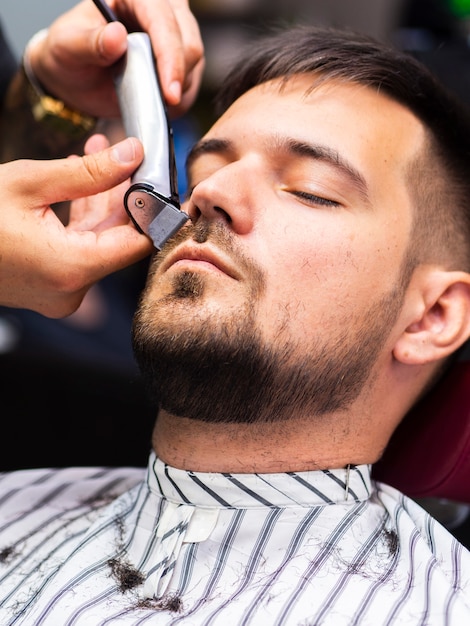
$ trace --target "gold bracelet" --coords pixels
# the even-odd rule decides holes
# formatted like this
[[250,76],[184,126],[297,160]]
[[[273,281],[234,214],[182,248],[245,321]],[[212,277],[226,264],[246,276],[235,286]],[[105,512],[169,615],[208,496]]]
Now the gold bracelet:
[[33,116],[36,122],[46,125],[52,130],[66,135],[72,139],[79,139],[83,138],[92,131],[96,124],[97,118],[68,107],[61,101],[45,93],[35,76],[30,63],[28,51],[29,47],[38,40],[44,38],[47,33],[47,28],[35,34],[26,46],[23,58],[22,66],[28,89],[27,88],[28,97],[31,107]]

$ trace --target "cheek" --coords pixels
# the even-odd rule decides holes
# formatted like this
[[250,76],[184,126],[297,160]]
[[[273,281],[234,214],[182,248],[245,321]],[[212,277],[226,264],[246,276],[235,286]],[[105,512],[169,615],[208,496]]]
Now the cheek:
[[266,331],[280,334],[288,329],[289,335],[306,334],[314,325],[331,323],[332,313],[345,306],[345,288],[354,291],[353,284],[357,282],[357,278],[351,278],[358,273],[346,252],[340,252],[339,247],[332,248],[319,244],[312,247],[312,242],[297,237],[294,247],[280,246],[270,268],[267,284],[266,297],[261,305],[265,310],[261,317]]
[[345,323],[353,313],[367,310],[373,301],[391,289],[399,276],[403,253],[406,245],[407,223],[397,223],[398,216],[388,220],[376,219],[370,213],[348,212],[337,213],[321,211],[303,214],[303,220],[287,220],[287,213],[277,212],[278,220],[263,224],[262,233],[255,246],[266,274],[266,296],[260,303],[264,327],[273,332],[289,325],[290,331],[299,334],[321,325],[327,327],[339,322]]
[[362,247],[361,242],[356,242],[354,235],[343,231],[339,228],[333,229],[316,228],[315,230],[289,225],[272,245],[272,249],[277,251],[273,257],[273,265],[272,279],[276,289],[302,298],[308,293],[324,290],[326,286],[341,285],[345,280],[349,280],[358,273],[363,262],[357,249]]
[[265,319],[275,320],[277,328],[283,320],[297,321],[298,329],[321,325],[328,326],[336,319],[346,320],[354,310],[370,306],[370,302],[383,292],[388,290],[395,280],[398,273],[399,259],[389,244],[371,245],[378,233],[365,233],[359,234],[344,233],[328,234],[318,233],[314,240],[306,240],[305,235],[292,237],[292,245],[279,246],[276,255],[271,257],[273,262],[269,274],[270,278],[267,285],[266,302],[267,309]]

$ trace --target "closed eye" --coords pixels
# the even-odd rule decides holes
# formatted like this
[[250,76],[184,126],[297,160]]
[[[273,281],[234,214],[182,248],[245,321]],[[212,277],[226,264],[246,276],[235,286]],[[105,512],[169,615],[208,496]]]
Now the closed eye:
[[327,199],[316,195],[301,191],[293,191],[289,192],[312,205],[318,205],[330,207],[337,207],[342,206],[338,202]]

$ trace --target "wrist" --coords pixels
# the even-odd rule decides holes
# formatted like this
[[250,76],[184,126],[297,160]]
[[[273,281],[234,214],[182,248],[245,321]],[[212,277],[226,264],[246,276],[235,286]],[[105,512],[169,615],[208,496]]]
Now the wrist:
[[56,98],[46,92],[34,73],[31,62],[31,51],[37,44],[47,36],[47,29],[43,29],[34,35],[29,41],[24,51],[22,67],[27,85],[27,94],[33,116],[36,122],[73,139],[80,139],[91,133],[96,125],[97,119],[78,110],[68,107],[63,101]]

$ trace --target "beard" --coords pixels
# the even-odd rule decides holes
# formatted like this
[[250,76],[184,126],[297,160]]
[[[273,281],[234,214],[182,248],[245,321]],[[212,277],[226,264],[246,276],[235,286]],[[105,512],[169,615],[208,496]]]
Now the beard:
[[[257,328],[257,304],[265,289],[265,279],[262,271],[235,250],[231,236],[221,223],[208,225],[200,218],[196,226],[186,227],[163,249],[149,275],[149,282],[143,294],[132,324],[132,342],[134,354],[152,403],[175,416],[195,419],[209,423],[273,423],[298,417],[319,416],[347,409],[357,398],[372,375],[377,358],[401,309],[406,285],[401,281],[364,311],[337,323],[336,330],[298,340],[284,338],[289,319],[280,320],[276,339],[268,345]],[[174,276],[170,292],[157,299],[150,297],[152,280],[167,252],[189,237],[201,244],[209,238],[222,249],[230,253],[249,278],[250,289],[243,306],[234,311],[230,310],[220,318],[201,315],[195,305],[204,298],[207,283],[204,275],[187,271]]]

